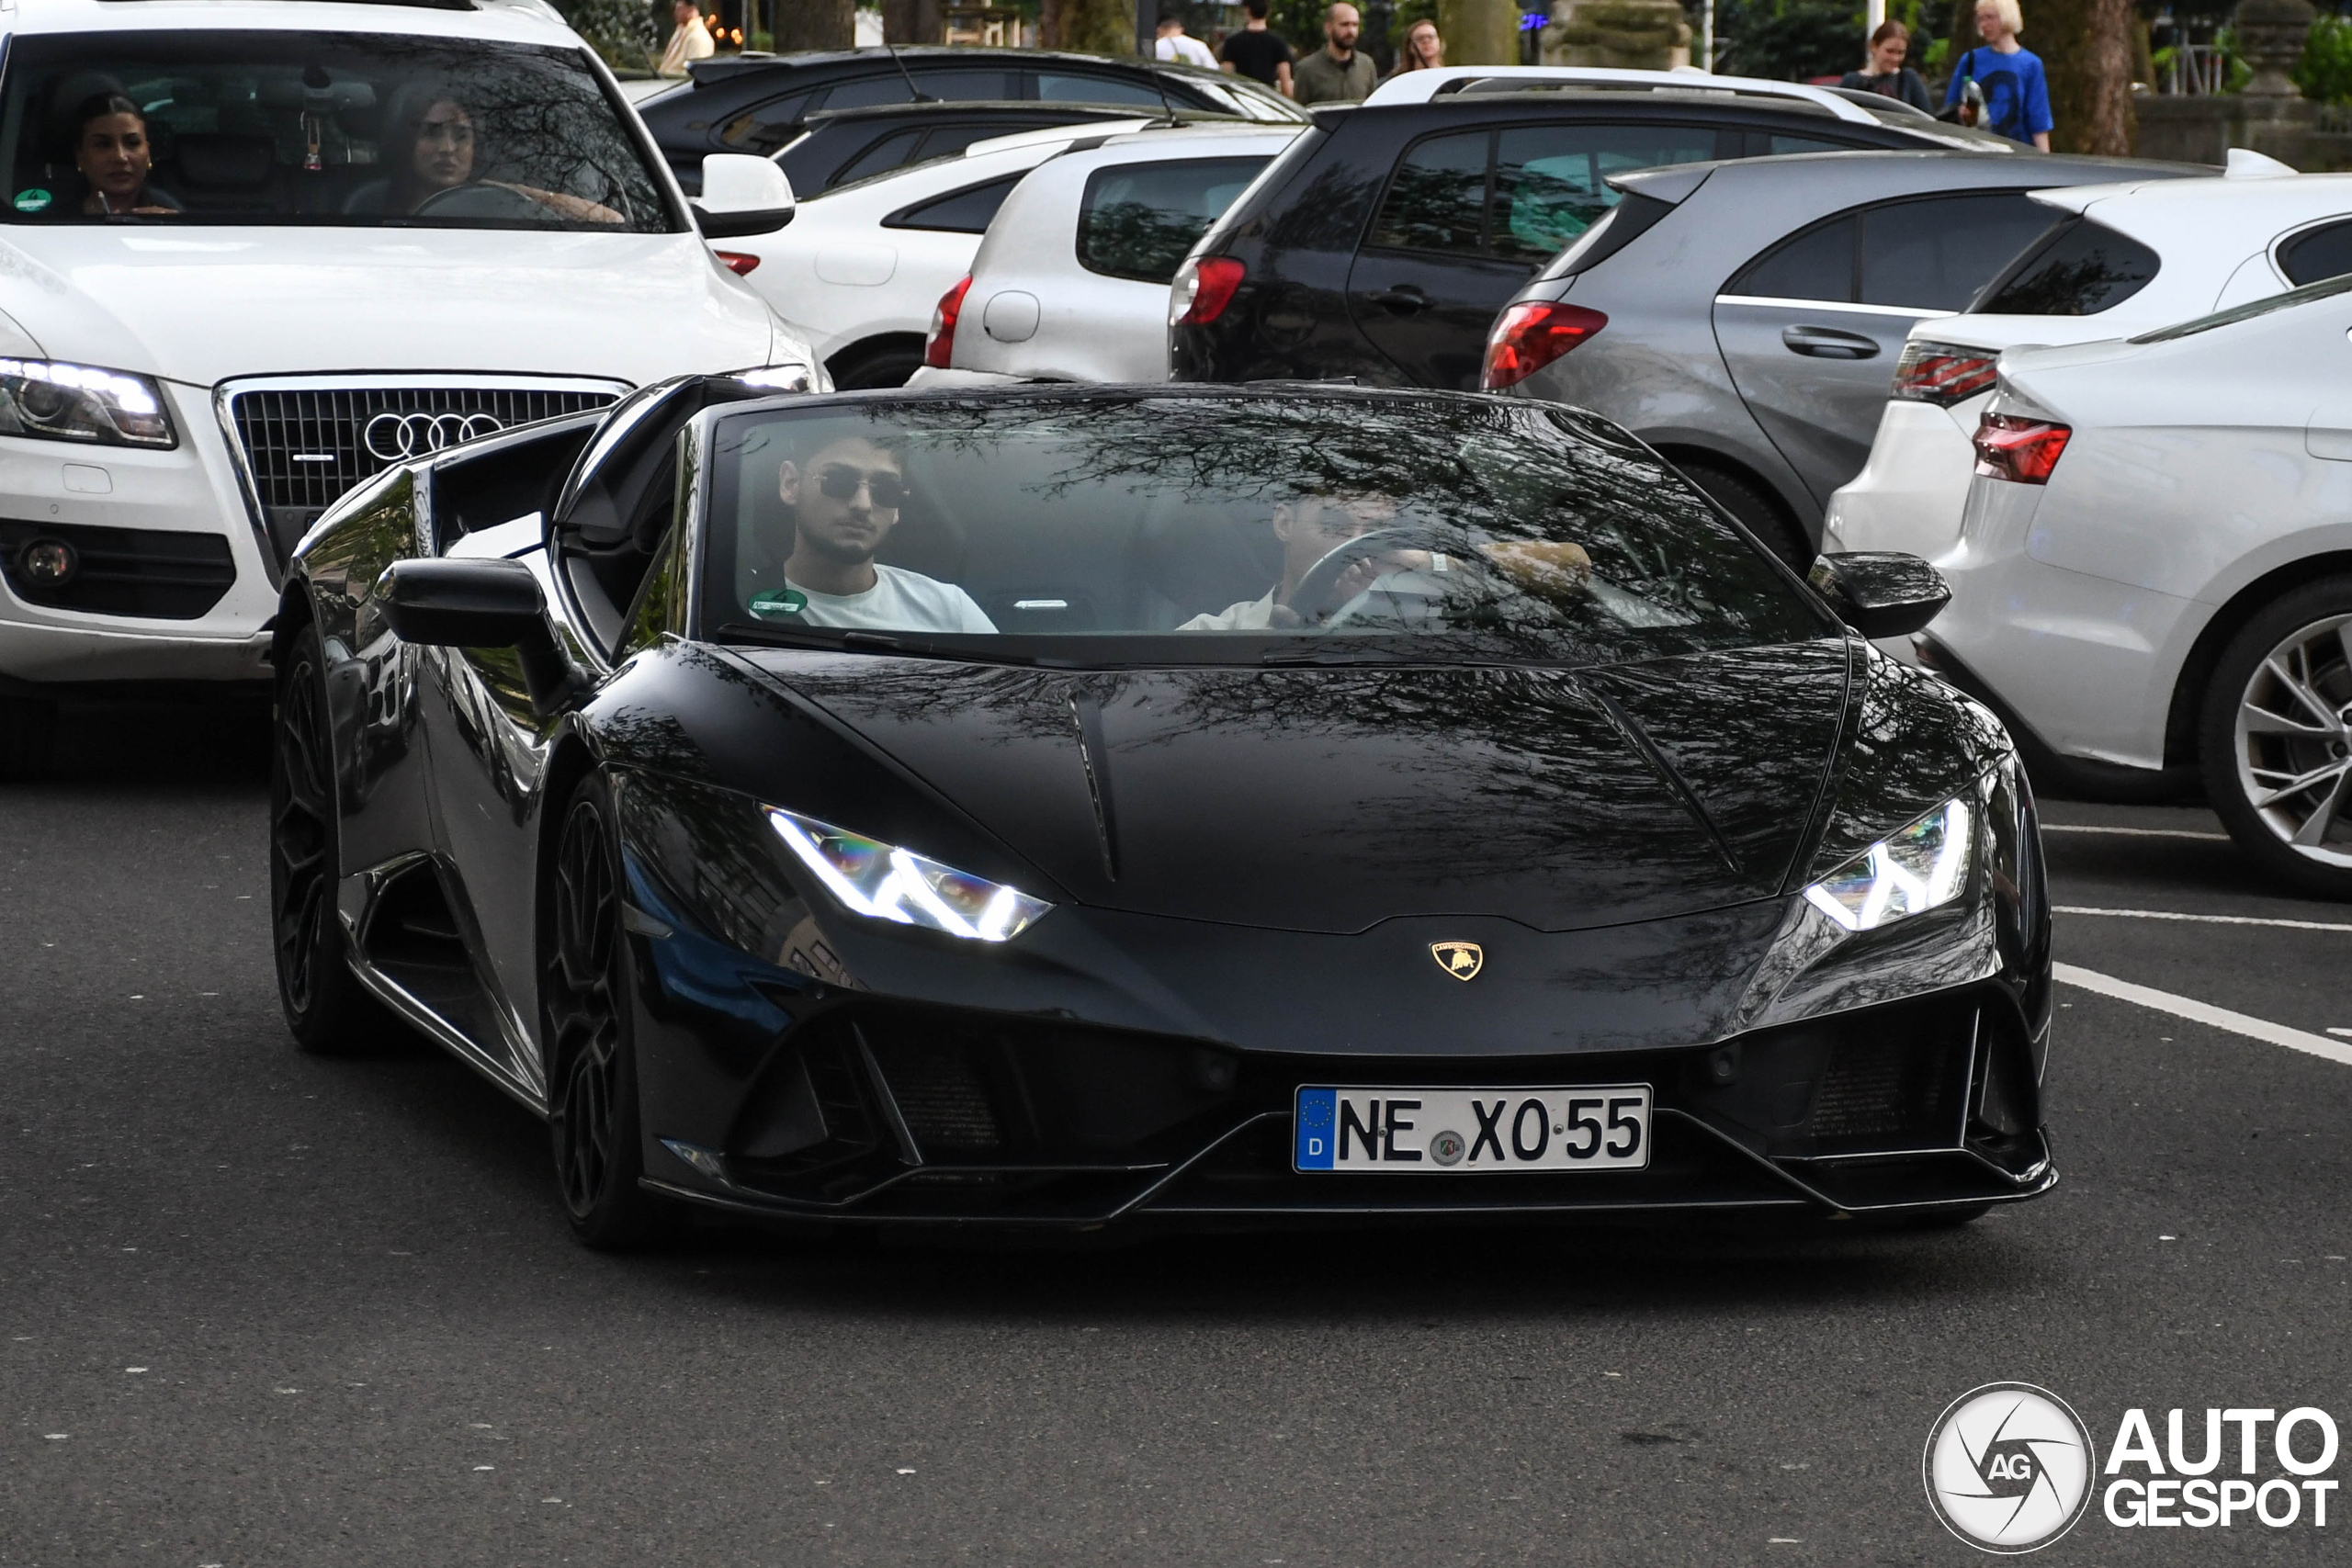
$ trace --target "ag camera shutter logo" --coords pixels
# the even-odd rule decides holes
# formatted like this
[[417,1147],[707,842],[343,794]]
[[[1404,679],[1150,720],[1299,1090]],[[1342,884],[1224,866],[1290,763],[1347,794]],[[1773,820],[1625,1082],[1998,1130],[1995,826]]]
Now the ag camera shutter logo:
[[2036,1551],[2064,1536],[2086,1512],[2097,1460],[2087,1429],[2069,1405],[2048,1391],[2024,1382],[1999,1382],[1971,1390],[1949,1406],[1932,1427],[1922,1459],[1927,1495],[1939,1518],[1957,1538],[1989,1553],[2020,1554]]

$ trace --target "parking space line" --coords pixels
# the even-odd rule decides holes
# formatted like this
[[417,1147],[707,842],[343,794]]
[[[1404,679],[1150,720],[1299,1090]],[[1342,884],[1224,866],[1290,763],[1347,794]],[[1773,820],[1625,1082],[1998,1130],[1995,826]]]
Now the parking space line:
[[2173,838],[2206,841],[2227,842],[2230,837],[2225,833],[2168,829],[2152,829],[2082,824],[2062,824],[2044,821],[2041,826],[2043,832],[2086,833],[2121,836]]
[[2352,923],[2333,923],[2288,919],[2201,914],[2179,912],[2065,906],[2052,906],[2054,912],[2074,915],[2272,927],[2320,931],[2352,932]]
[[2301,1031],[2165,991],[2149,987],[2069,964],[2054,964],[2054,977],[2062,983],[2170,1014],[2208,1026],[2312,1055],[2342,1065],[2352,1066],[2352,1044]]

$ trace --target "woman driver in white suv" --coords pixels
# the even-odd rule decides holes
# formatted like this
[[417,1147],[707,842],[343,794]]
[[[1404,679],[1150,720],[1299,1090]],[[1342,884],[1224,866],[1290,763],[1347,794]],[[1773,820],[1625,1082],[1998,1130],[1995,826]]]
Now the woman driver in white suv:
[[161,215],[179,212],[179,203],[149,185],[153,152],[144,116],[133,100],[119,92],[107,91],[84,99],[74,114],[74,164],[89,188],[81,209],[85,217],[123,214]]

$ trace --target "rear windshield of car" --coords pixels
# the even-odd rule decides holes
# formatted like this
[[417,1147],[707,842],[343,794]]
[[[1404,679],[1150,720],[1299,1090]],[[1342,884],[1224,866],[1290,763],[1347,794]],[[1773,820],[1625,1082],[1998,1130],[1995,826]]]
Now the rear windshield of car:
[[1264,156],[1188,161],[1164,161],[1107,167],[1091,175],[1082,196],[1077,232],[1077,256],[1082,267],[1105,276],[1166,284],[1209,224],[1221,215],[1264,166]]
[[1579,664],[1836,635],[1792,581],[1646,449],[1593,415],[1514,400],[1294,395],[907,400],[747,411],[717,423],[701,575],[702,634],[720,641],[787,643],[1078,664],[1478,661],[1496,659]]
[[1978,313],[2049,316],[2086,316],[2099,313],[2132,297],[2157,275],[2162,262],[2155,252],[2134,239],[2089,220],[2062,220],[2045,241],[2030,248],[1969,308]]
[[575,49],[389,35],[177,30],[21,37],[10,42],[0,93],[0,164],[12,181],[5,217],[13,223],[132,221],[161,225],[235,223],[679,231],[684,221],[667,198],[630,118]]

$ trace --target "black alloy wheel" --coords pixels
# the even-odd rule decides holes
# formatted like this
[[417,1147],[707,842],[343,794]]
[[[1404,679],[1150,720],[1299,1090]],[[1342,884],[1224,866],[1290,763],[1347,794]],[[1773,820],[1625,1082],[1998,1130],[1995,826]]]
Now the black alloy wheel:
[[270,863],[273,946],[282,1010],[299,1047],[308,1053],[333,1054],[373,1045],[384,1039],[390,1017],[350,971],[345,933],[336,912],[336,889],[340,874],[334,765],[321,640],[314,626],[305,625],[294,638],[277,678],[277,713],[270,773]]
[[543,964],[544,1038],[552,1069],[551,1139],[559,1185],[571,1228],[580,1241],[601,1250],[641,1244],[652,1233],[663,1205],[639,1187],[642,1161],[627,943],[621,932],[621,882],[609,790],[594,775],[581,785],[566,810],[545,896],[547,938]]
[[2209,800],[2241,848],[2270,874],[2322,897],[2352,901],[2352,576],[2335,576],[2294,589],[2256,614],[2220,655],[2205,694],[2198,744]]

